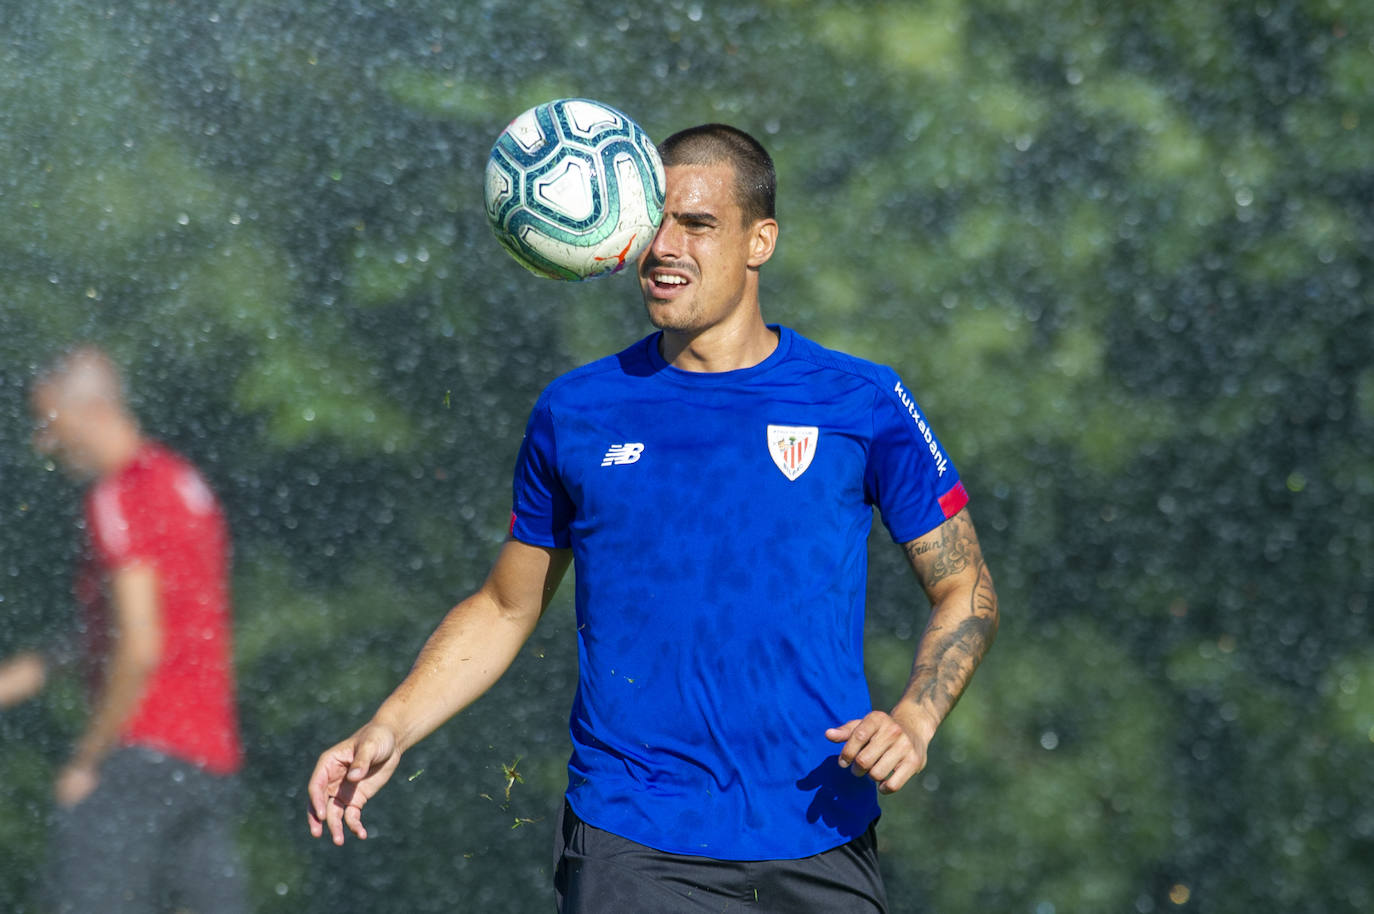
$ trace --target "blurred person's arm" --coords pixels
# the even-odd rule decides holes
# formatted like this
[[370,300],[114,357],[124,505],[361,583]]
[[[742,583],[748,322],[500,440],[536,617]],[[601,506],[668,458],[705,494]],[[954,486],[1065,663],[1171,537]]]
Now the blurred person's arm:
[[97,695],[85,730],[77,742],[73,755],[59,776],[56,787],[57,801],[64,806],[73,806],[86,797],[98,783],[98,768],[104,757],[117,746],[122,729],[134,712],[150,678],[159,663],[162,647],[162,632],[156,570],[148,565],[139,563],[124,566],[114,571],[111,582],[111,597],[114,621],[112,644],[106,663],[104,681]]
[[322,753],[308,782],[308,825],[313,837],[321,837],[327,828],[334,843],[343,845],[345,826],[361,840],[368,836],[361,822],[361,807],[386,784],[399,764],[402,754],[488,690],[510,666],[546,609],[571,560],[570,550],[543,548],[508,539],[482,587],[449,611],[421,650],[409,674],[380,707],[369,722],[346,739]]
[[53,677],[65,671],[74,664],[78,653],[73,631],[67,631],[58,636],[51,638],[42,647],[19,650],[0,661],[0,710],[10,708],[29,700],[38,695]]
[[34,697],[44,686],[47,676],[47,663],[42,654],[36,651],[21,651],[0,662],[0,709],[10,708]]

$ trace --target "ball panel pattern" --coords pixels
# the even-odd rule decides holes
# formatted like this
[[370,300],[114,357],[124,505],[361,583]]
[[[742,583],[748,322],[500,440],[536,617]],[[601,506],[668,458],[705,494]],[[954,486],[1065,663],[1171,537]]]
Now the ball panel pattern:
[[649,244],[661,218],[665,188],[663,170],[655,146],[640,127],[619,111],[587,99],[561,99],[538,106],[519,115],[497,139],[488,162],[485,179],[485,200],[489,218],[500,243],[519,263],[538,275],[562,279],[582,279],[619,271]]

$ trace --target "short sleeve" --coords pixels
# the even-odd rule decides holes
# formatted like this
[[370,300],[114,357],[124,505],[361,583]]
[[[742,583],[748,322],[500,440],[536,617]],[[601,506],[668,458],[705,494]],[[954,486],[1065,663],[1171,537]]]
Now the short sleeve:
[[522,542],[550,548],[566,548],[571,545],[570,528],[574,506],[558,476],[555,427],[552,411],[546,397],[541,397],[531,414],[519,452],[514,473],[511,535]]
[[865,476],[865,488],[868,499],[879,508],[884,524],[895,542],[904,543],[923,536],[957,513],[968,503],[968,497],[957,470],[920,407],[894,371],[883,369],[874,409],[874,425]]
[[111,478],[95,485],[86,503],[86,520],[90,543],[97,561],[103,568],[117,568],[135,561],[141,557],[140,553],[147,551],[147,544],[139,539],[140,529],[134,524],[126,492],[117,478]]

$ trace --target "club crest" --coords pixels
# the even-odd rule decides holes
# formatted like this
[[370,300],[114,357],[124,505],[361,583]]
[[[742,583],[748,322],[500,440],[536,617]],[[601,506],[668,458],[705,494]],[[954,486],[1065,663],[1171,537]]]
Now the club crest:
[[770,456],[777,467],[789,480],[795,480],[809,468],[815,455],[819,436],[819,429],[814,427],[767,425],[767,441]]

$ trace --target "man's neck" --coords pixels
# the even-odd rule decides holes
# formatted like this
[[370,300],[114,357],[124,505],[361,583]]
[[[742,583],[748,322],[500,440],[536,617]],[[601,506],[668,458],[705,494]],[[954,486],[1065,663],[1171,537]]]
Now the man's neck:
[[717,326],[692,334],[668,330],[663,331],[660,344],[660,353],[667,363],[683,371],[717,373],[753,367],[768,358],[778,346],[779,334],[764,323],[760,315],[755,319],[738,326]]
[[132,423],[121,423],[110,431],[107,442],[100,455],[100,476],[105,477],[117,474],[132,462],[144,445],[144,441],[137,426]]

